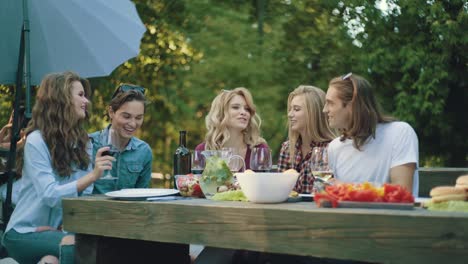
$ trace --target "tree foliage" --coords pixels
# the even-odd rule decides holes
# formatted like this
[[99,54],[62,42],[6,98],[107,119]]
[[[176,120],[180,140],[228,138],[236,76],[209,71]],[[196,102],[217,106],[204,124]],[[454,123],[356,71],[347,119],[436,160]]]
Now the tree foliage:
[[468,28],[468,7],[464,1],[386,1],[389,7],[385,10],[376,7],[381,1],[362,1],[352,1],[316,2],[312,1],[296,2],[297,9],[294,16],[284,25],[286,37],[282,42],[282,52],[290,50],[284,73],[278,79],[291,83],[289,76],[324,88],[332,77],[349,72],[354,72],[364,76],[374,85],[386,110],[402,120],[409,122],[415,129],[419,138],[422,164],[453,166],[467,166],[468,141],[463,139],[468,127],[467,120],[462,113],[466,112],[463,105],[467,100],[467,64],[468,36],[465,32]]
[[[103,128],[107,122],[104,118],[105,107],[115,87],[122,82],[138,84],[147,88],[148,103],[144,124],[138,135],[152,146],[154,157],[153,171],[172,172],[172,155],[178,141],[178,130],[188,130],[188,147],[193,148],[203,140],[205,132],[204,118],[214,97],[223,89],[231,89],[242,86],[251,90],[263,122],[262,127],[263,135],[276,155],[282,141],[286,140],[286,104],[288,94],[300,84],[314,85],[326,90],[331,78],[351,71],[364,76],[375,86],[385,109],[400,119],[409,122],[415,129],[419,137],[421,165],[467,166],[467,124],[465,103],[467,99],[468,4],[460,0],[429,1],[425,0],[387,0],[388,9],[377,8],[383,1],[255,0],[216,1],[212,0],[186,1],[166,0],[134,0],[140,15],[148,29],[142,40],[140,55],[117,68],[111,76],[91,79],[94,90],[90,132]],[[0,101],[3,110],[12,101],[11,88],[2,87]],[[6,121],[11,111],[2,111],[0,119]]]
[[[465,138],[468,122],[464,114],[466,110],[463,104],[467,101],[468,65],[468,6],[465,1],[415,1],[386,1],[395,7],[386,14],[371,6],[377,4],[373,1],[354,1],[348,5],[343,6],[341,13],[348,8],[352,17],[361,17],[365,31],[357,35],[356,39],[362,43],[361,59],[367,70],[367,76],[379,90],[385,102],[386,109],[392,112],[399,118],[409,122],[416,130],[419,137],[421,156],[426,159],[432,156],[437,156],[449,166],[467,166],[467,156],[468,142]],[[365,8],[361,13],[357,12],[361,6]]]

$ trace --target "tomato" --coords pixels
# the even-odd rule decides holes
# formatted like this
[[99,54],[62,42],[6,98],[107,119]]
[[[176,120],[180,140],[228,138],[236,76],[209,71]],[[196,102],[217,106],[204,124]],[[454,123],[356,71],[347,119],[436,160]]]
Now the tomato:
[[337,200],[349,200],[349,191],[352,190],[352,186],[349,184],[336,184],[338,185],[327,186],[326,188],[326,192]]
[[351,197],[350,201],[369,202],[376,202],[381,200],[378,194],[375,190],[368,189],[366,190],[354,190],[350,192],[350,197]]
[[193,191],[192,195],[196,197],[200,197],[200,198],[204,196],[200,186],[197,182],[197,184],[195,184],[192,186],[193,190]]
[[413,195],[409,192],[408,191],[404,193],[406,194],[402,197],[401,202],[408,203],[414,203],[415,200]]
[[401,185],[391,184],[384,184],[384,201],[386,202],[401,203],[410,203],[414,202],[414,198],[411,193],[402,186]]
[[320,206],[322,200],[326,200],[332,202],[333,207],[335,207],[339,201],[375,202],[409,203],[414,202],[414,198],[410,192],[400,185],[392,184],[386,184],[382,187],[376,187],[367,182],[360,184],[338,184],[326,187],[324,192],[315,195],[316,203]]
[[314,200],[319,208],[320,207],[321,207],[323,203],[328,201],[329,202],[332,204],[332,207],[337,207],[338,203],[338,202],[335,197],[331,195],[326,192],[322,192],[320,193],[316,193],[314,196]]

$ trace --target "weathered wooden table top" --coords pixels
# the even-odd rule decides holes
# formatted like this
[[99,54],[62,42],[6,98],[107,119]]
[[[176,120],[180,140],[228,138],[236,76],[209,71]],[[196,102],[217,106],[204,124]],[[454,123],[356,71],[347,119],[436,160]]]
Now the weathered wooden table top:
[[448,260],[452,263],[465,263],[468,256],[468,213],[433,212],[420,208],[412,210],[404,210],[333,208],[317,208],[314,202],[307,202],[272,204],[255,204],[247,202],[225,202],[202,199],[195,199],[158,202],[112,200],[103,196],[64,199],[64,228],[70,232],[93,235],[153,241],[190,244],[202,244],[208,246],[310,256],[324,257],[386,263],[442,263]]

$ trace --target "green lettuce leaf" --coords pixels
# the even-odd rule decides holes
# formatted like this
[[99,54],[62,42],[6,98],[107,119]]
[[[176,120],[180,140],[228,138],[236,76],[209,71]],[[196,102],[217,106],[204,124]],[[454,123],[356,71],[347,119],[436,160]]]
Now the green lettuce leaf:
[[220,201],[248,201],[246,197],[242,191],[240,190],[235,190],[233,191],[228,191],[220,193],[216,193],[211,199],[213,200]]
[[437,203],[429,202],[424,204],[427,208],[429,210],[439,211],[460,212],[468,212],[468,202],[462,201],[448,201],[446,202]]

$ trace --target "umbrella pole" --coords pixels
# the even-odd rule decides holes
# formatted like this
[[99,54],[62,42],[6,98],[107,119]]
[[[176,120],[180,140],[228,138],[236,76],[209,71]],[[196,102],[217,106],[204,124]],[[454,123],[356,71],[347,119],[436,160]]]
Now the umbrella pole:
[[[4,224],[3,229],[5,229],[7,224],[14,209],[12,205],[12,193],[13,181],[16,176],[16,150],[17,142],[20,136],[21,124],[19,124],[19,118],[20,114],[19,111],[22,97],[23,71],[29,70],[29,68],[25,66],[25,59],[26,37],[29,41],[29,22],[25,19],[22,31],[20,45],[20,50],[16,78],[16,87],[13,118],[12,133],[8,158],[6,169],[6,175],[8,178],[6,200],[3,206],[3,220]],[[28,113],[30,117],[30,109],[26,109],[25,120],[29,120]],[[26,81],[28,91],[29,80]],[[27,97],[26,102],[27,107],[29,105]],[[29,76],[25,74],[24,77]]]
[[26,91],[25,106],[25,120],[30,120],[31,116],[31,96],[30,88],[31,90],[30,84],[31,80],[30,63],[30,39],[29,35],[30,29],[28,6],[27,4],[28,0],[23,0],[23,27],[24,45],[24,49],[22,49],[24,53],[24,79]]

